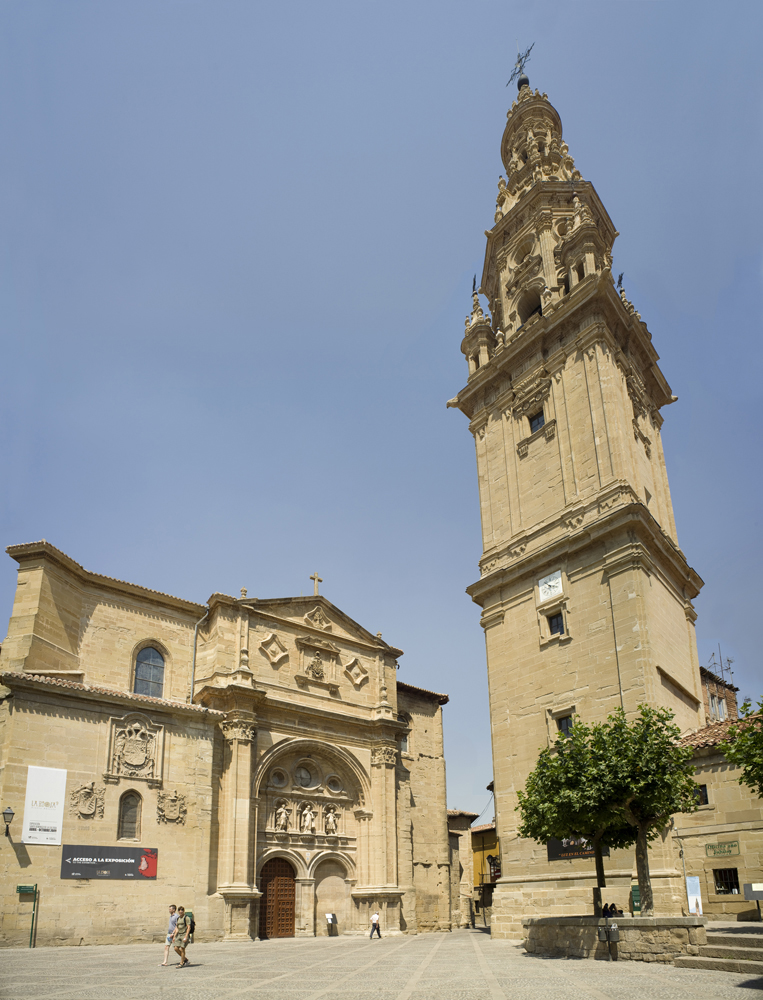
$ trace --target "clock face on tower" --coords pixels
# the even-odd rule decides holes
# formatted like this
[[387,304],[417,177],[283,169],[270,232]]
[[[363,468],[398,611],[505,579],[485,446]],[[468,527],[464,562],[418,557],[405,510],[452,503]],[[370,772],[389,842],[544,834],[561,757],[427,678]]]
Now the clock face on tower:
[[561,575],[561,571],[556,571],[538,581],[539,594],[540,602],[542,603],[562,593],[563,589]]

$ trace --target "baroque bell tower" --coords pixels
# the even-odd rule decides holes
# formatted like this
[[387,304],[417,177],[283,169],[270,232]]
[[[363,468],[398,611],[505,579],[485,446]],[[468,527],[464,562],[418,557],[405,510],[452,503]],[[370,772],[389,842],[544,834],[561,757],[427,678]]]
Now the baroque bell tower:
[[[595,879],[591,859],[552,861],[546,847],[517,837],[517,796],[542,749],[578,715],[587,722],[601,721],[619,705],[632,718],[641,703],[671,708],[682,731],[700,727],[701,698],[692,601],[703,585],[678,545],[661,438],[662,408],[675,401],[645,323],[612,278],[612,246],[618,234],[593,185],[582,178],[563,139],[559,113],[522,75],[500,146],[506,177],[501,176],[493,227],[489,230],[480,291],[488,300],[491,318],[484,313],[476,290],[461,347],[468,365],[467,385],[448,403],[468,416],[476,448],[483,544],[479,579],[467,591],[481,608],[486,640],[497,822],[503,873],[494,893],[493,935],[516,936],[522,915],[588,912]],[[661,913],[680,912],[682,888],[669,843],[650,849],[655,901]],[[607,861],[608,885],[630,887],[633,851],[618,851]]]

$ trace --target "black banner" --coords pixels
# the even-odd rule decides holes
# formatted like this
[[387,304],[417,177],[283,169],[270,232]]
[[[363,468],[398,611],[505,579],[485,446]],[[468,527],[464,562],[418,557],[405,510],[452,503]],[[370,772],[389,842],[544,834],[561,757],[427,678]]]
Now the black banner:
[[[572,835],[561,840],[552,838],[547,843],[547,857],[548,861],[582,858],[594,858],[594,851],[590,839],[576,835]],[[608,846],[602,846],[602,856],[609,856],[609,850]]]
[[107,847],[87,845],[64,845],[62,849],[61,879],[134,879],[138,881],[142,879],[155,880],[157,875],[158,850],[150,848],[111,846]]

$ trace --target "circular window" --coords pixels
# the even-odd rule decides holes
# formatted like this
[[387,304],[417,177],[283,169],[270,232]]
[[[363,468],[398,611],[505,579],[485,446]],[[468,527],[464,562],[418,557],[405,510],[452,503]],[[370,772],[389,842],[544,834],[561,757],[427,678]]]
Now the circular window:
[[309,769],[303,765],[300,765],[296,770],[294,774],[295,782],[298,785],[302,787],[309,787],[312,782],[312,775]]
[[270,778],[271,784],[277,787],[282,787],[286,785],[287,781],[287,777],[285,773],[279,769],[278,769],[271,772]]
[[333,775],[328,778],[327,783],[328,790],[334,793],[338,793],[342,791],[343,787],[342,783],[339,777],[335,775]]

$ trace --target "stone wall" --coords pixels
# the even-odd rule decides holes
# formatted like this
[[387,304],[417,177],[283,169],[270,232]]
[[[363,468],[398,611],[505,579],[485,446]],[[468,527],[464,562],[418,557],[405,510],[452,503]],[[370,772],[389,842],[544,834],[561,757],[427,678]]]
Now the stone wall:
[[[644,918],[619,917],[612,921],[588,917],[527,917],[522,919],[525,951],[532,954],[562,957],[609,959],[611,950],[612,957],[621,960],[670,963],[679,955],[699,955],[699,946],[706,943],[706,921],[696,917]],[[610,944],[598,940],[598,929],[614,922],[618,926],[619,942]]]

